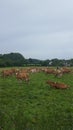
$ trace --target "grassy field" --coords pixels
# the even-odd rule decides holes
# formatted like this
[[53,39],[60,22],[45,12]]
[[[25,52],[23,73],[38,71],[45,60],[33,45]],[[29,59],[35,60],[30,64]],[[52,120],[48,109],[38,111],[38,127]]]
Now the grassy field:
[[[46,74],[42,72],[38,73],[30,74],[30,83],[20,82],[14,77],[16,76],[4,78],[0,77],[0,130],[73,130],[73,74],[66,74],[59,78],[54,77],[54,75]],[[46,82],[49,79],[53,81],[56,81],[65,83],[70,86],[68,89],[63,90],[59,89],[55,89],[49,86]]]

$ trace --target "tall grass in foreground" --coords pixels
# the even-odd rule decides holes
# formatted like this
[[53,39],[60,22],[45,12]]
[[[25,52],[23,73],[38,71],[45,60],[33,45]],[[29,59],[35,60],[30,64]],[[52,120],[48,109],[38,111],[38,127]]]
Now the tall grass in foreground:
[[[21,82],[17,81],[15,77],[10,77],[3,79],[4,78],[0,77],[0,129],[3,130],[72,130],[73,128],[73,74],[66,74],[61,78],[56,78],[52,75],[45,75],[47,74],[40,72],[42,73],[30,74],[30,81],[29,83]],[[55,81],[62,82],[68,84],[70,87],[67,89],[63,90],[51,88],[50,86],[46,84],[46,81],[49,79]]]

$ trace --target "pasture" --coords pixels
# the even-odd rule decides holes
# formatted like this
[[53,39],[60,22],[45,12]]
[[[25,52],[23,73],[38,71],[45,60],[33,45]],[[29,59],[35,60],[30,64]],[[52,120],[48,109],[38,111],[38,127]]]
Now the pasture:
[[[55,77],[53,74],[47,74],[43,72],[38,72],[36,73],[31,73],[29,74],[30,78],[30,81],[28,82],[23,81],[21,82],[16,79],[14,75],[12,76],[6,77],[4,78],[0,76],[0,130],[73,130],[73,73],[65,74],[60,78]],[[46,83],[47,80],[51,80],[53,81],[67,84],[70,87],[67,89],[63,89],[65,90],[60,89],[56,89],[47,84]],[[0,71],[2,70],[1,68]]]

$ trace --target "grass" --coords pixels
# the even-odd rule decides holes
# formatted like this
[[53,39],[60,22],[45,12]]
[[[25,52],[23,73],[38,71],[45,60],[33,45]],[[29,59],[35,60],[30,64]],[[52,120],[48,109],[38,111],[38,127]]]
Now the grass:
[[[0,79],[0,124],[1,130],[72,130],[73,128],[73,74],[66,74],[61,78],[56,78],[52,75],[46,75],[45,73],[41,72],[40,73],[30,74],[30,81],[29,83],[25,83],[24,80],[22,83],[16,80],[17,79],[13,76],[14,77],[8,77],[4,79],[1,76]],[[55,81],[62,82],[67,84],[70,86],[69,88],[65,90],[55,89],[46,84],[46,81],[49,79]]]

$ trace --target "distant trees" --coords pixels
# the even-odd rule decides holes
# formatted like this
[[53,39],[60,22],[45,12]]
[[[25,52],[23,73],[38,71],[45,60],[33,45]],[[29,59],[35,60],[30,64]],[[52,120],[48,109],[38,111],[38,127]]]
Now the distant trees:
[[19,53],[10,53],[8,54],[2,54],[4,55],[0,54],[0,67],[5,67],[20,66],[73,66],[73,59],[66,60],[64,59],[57,59],[57,58],[49,60],[50,59],[46,60],[41,60],[29,58],[30,59],[26,59],[23,57],[24,56]]
[[7,54],[1,55],[0,53],[0,67],[14,66],[23,66],[24,64],[24,62],[25,58],[19,53],[9,53],[11,54]]
[[42,66],[57,66],[55,67],[60,66],[73,66],[73,59],[68,60],[62,59],[57,59],[57,58],[49,60],[50,59],[46,60],[40,60],[34,59],[28,58],[30,59],[25,60],[26,64],[29,65]]

